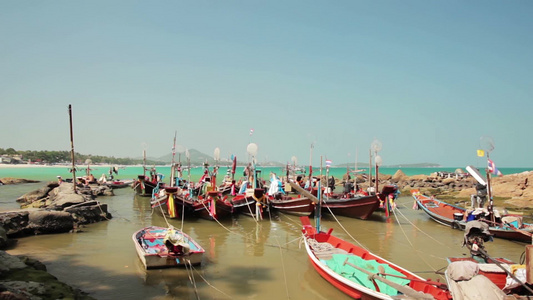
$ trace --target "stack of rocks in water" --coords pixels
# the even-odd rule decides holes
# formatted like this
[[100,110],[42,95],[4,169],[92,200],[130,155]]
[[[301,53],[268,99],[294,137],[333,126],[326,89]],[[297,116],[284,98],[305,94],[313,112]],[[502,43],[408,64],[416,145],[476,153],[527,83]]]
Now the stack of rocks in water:
[[[26,235],[69,232],[77,229],[79,225],[97,222],[113,218],[107,210],[107,206],[93,199],[99,195],[113,195],[112,189],[105,186],[77,187],[77,192],[74,192],[72,183],[63,182],[60,186],[56,183],[50,183],[38,190],[25,194],[16,200],[21,203],[21,210],[0,213],[0,249],[5,249],[13,245],[13,240],[9,239]],[[30,258],[12,256],[4,251],[0,250],[0,299],[94,299],[85,293],[57,280],[57,278],[47,272],[43,264]]]
[[90,300],[95,299],[86,293],[78,289],[72,287],[60,281],[54,276],[48,273],[45,265],[36,260],[23,256],[14,256],[0,250],[0,299],[71,299]]
[[61,185],[54,183],[49,183],[44,187],[36,191],[30,192],[17,199],[21,204],[21,210],[0,213],[0,226],[4,228],[8,237],[16,237],[35,234],[57,233],[68,232],[76,229],[79,225],[97,222],[112,218],[111,214],[107,211],[107,205],[94,200],[97,195],[113,195],[112,189],[106,186],[82,187],[77,187],[77,192],[74,192],[72,183],[63,182]]
[[402,190],[406,190],[408,191],[413,188],[419,189],[423,188],[434,189],[438,189],[443,192],[452,191],[458,191],[469,188],[473,188],[476,182],[474,178],[466,176],[459,176],[462,172],[456,171],[457,176],[440,176],[437,172],[430,175],[419,175],[407,176],[403,171],[399,170],[392,176],[386,174],[382,179],[386,185],[388,183],[396,184]]

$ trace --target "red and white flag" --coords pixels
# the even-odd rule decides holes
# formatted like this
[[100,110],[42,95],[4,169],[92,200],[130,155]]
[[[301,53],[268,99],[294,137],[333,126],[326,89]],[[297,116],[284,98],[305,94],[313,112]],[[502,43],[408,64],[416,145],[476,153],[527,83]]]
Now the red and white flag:
[[503,174],[496,168],[495,164],[492,160],[488,159],[488,169],[491,173],[496,175],[499,176],[503,176]]
[[254,132],[254,129],[252,129],[254,128],[250,129],[250,134],[249,134],[251,137]]

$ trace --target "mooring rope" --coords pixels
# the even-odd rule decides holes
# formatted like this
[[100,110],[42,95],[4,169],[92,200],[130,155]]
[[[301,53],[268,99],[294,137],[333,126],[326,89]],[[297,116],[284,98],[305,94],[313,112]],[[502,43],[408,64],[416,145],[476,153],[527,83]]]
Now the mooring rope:
[[277,241],[280,253],[282,269],[283,271],[284,281],[287,298],[288,299],[290,299],[290,295],[289,294],[287,277],[285,269],[284,261],[283,257],[283,253],[281,245],[280,246],[278,238],[276,235],[276,241]]
[[[443,245],[449,248],[450,249],[454,249],[448,245],[441,242],[422,230],[413,223],[397,208],[395,210],[394,208],[395,216],[396,220],[397,218],[396,213],[398,213],[412,226],[417,230],[431,239],[441,245]],[[400,225],[399,221],[398,222]]]
[[197,299],[199,300],[200,298],[198,292],[198,291],[194,277],[193,271],[192,269],[192,265],[189,259],[185,259],[185,264],[184,264],[190,281],[194,288],[194,291]]
[[326,207],[330,213],[334,218],[338,224],[346,234],[362,248],[368,251],[368,249],[356,239],[352,236],[340,222],[333,212],[331,210],[329,206]]
[[203,281],[209,286],[218,292],[222,294],[228,298],[232,299],[233,297],[225,293],[219,289],[217,288],[205,279],[198,271],[195,267],[191,265],[192,270],[194,270]]
[[[394,215],[399,227],[404,235],[407,241],[411,246],[417,253],[421,253],[420,252],[414,245],[408,237],[401,224],[397,216],[396,212],[399,212],[399,211],[396,207]],[[423,255],[418,256],[421,258],[424,263],[432,269],[434,273],[440,275],[442,278],[442,275],[437,273],[438,270],[431,265],[424,257]],[[445,259],[432,255],[429,256],[443,260],[445,260]],[[400,211],[400,213],[405,219],[405,217]],[[418,230],[419,230],[416,226],[414,227]],[[428,254],[425,251],[424,254]],[[411,221],[410,224],[412,224]]]

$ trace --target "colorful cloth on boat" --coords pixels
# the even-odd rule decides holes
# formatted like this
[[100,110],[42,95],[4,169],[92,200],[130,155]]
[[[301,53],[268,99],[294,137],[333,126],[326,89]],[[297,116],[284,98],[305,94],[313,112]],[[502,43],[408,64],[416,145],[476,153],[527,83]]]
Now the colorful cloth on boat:
[[[395,270],[388,265],[379,263],[375,260],[365,260],[358,256],[348,254],[333,254],[331,259],[326,261],[327,266],[335,272],[348,279],[369,289],[376,290],[373,282],[369,279],[369,275],[349,265],[344,263],[348,257],[348,262],[373,273],[379,273],[379,266],[383,267],[385,274],[388,274],[400,276],[404,276],[403,274]],[[397,295],[398,291],[390,286],[378,280],[375,280],[379,288],[379,292],[392,296]],[[395,283],[402,285],[408,284],[411,280],[389,276],[385,276],[386,279]]]

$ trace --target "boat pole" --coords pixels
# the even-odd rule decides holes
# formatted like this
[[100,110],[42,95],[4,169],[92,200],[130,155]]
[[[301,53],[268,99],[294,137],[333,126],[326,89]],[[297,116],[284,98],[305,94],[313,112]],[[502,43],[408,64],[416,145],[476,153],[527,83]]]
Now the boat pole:
[[[495,222],[495,218],[493,210],[493,201],[491,187],[490,179],[491,179],[490,173],[488,167],[488,165],[486,169],[487,183],[487,195],[489,199],[489,205],[488,209],[490,214],[491,221],[494,222]],[[489,156],[489,152],[487,150],[487,165],[489,161],[490,160]]]
[[146,177],[146,150],[143,150],[143,177]]
[[174,142],[173,140],[172,156],[171,167],[170,186],[173,187],[175,186],[175,161],[176,145],[176,141],[177,131],[175,131]]
[[504,267],[500,262],[488,255],[488,254],[485,250],[481,249],[477,250],[486,257],[493,261],[497,266],[501,269],[510,277],[518,283],[532,294],[533,294],[533,289],[532,289],[528,286],[525,284],[519,279],[511,272]]
[[[321,189],[322,169],[322,157],[321,155],[320,162],[320,175],[317,186],[317,193],[318,203],[316,209],[316,232],[320,232],[321,207],[322,197]],[[312,182],[310,179],[310,184],[311,190],[312,192]]]
[[76,194],[76,177],[75,170],[76,172],[75,165],[75,155],[74,150],[73,135],[73,131],[72,112],[72,108],[70,103],[68,109],[69,110],[69,114],[70,132],[71,152],[71,155],[72,167],[71,171],[73,175],[73,189]]
[[311,192],[312,190],[312,154],[314,146],[312,142],[311,144],[310,149],[310,155],[309,172],[309,188]]
[[369,189],[372,185],[372,149],[369,149],[369,179],[368,177],[369,183],[368,181]]
[[[376,196],[378,193],[378,188],[379,182],[378,175],[379,165],[377,161],[376,160],[375,162],[375,190]],[[377,150],[374,158],[376,159],[378,157],[377,155]]]

